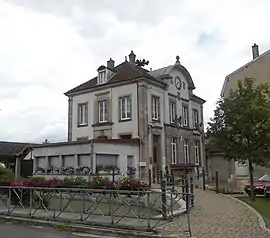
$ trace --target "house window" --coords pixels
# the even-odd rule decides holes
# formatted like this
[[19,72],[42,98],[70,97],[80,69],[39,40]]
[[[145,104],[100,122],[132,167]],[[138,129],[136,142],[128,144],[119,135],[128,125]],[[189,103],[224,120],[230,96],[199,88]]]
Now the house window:
[[131,97],[129,96],[124,96],[126,97],[121,97],[119,100],[120,106],[119,104],[120,114],[120,120],[127,120],[131,119],[131,112],[132,108],[131,101]]
[[171,154],[172,152],[171,157],[171,164],[176,164],[177,162],[177,137],[176,139],[175,137],[171,139]]
[[108,101],[106,100],[102,100],[104,101],[99,101],[99,122],[107,122],[108,120]]
[[99,84],[102,84],[106,82],[106,70],[102,71],[101,70],[98,74],[98,80]]
[[189,158],[189,144],[188,146],[189,142],[188,139],[184,139],[184,158],[185,164],[189,164],[190,163]]
[[184,126],[188,126],[188,107],[183,105],[182,111],[184,112],[182,112],[183,116],[183,124]]
[[199,119],[198,110],[197,109],[193,109],[193,128],[196,129],[198,128],[199,123]]
[[135,167],[134,158],[134,156],[132,155],[127,155],[127,168],[134,167]]
[[78,126],[84,126],[88,124],[87,109],[88,104],[86,103],[82,103],[84,104],[79,104],[78,107]]
[[176,117],[176,103],[174,102],[170,102],[170,109],[169,107],[170,113],[170,122],[173,123]]
[[199,141],[196,141],[195,144],[195,164],[198,165],[199,165],[200,161],[199,145]]
[[155,120],[160,120],[160,101],[158,97],[152,96],[152,119]]

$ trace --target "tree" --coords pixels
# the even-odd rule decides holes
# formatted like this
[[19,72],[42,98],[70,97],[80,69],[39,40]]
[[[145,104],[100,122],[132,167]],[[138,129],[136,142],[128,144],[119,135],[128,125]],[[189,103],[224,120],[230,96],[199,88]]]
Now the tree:
[[268,84],[261,84],[256,86],[253,79],[246,79],[242,82],[238,81],[238,87],[233,93],[231,90],[229,98],[220,98],[217,103],[217,106],[214,112],[214,117],[210,119],[209,126],[207,129],[208,134],[212,137],[215,147],[220,149],[223,152],[226,159],[241,162],[248,162],[251,194],[252,199],[254,199],[254,192],[253,165],[268,166],[269,164],[270,152],[270,90]]

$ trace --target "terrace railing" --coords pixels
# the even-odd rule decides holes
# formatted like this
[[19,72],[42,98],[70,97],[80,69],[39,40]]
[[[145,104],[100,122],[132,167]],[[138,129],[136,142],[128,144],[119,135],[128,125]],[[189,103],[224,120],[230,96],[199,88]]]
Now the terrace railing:
[[[66,221],[91,225],[99,225],[148,231],[156,231],[160,226],[173,221],[177,222],[176,216],[182,215],[185,219],[181,218],[181,224],[178,225],[183,227],[183,232],[191,233],[189,217],[191,193],[184,194],[171,190],[154,191],[150,190],[116,190],[96,189],[74,188],[53,188],[31,187],[0,186],[0,215],[5,215],[41,219],[45,220]],[[185,197],[185,202],[182,198]]]

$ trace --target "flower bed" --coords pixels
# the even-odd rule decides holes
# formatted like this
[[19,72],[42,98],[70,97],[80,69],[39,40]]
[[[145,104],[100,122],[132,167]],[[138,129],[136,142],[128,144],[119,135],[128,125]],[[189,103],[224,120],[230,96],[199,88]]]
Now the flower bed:
[[148,189],[149,185],[136,179],[127,178],[123,178],[116,181],[115,182],[111,181],[107,178],[99,176],[95,176],[91,182],[87,182],[84,178],[79,176],[75,178],[66,177],[65,179],[57,179],[59,178],[46,179],[42,176],[36,176],[31,178],[17,181],[0,180],[0,186],[5,186],[28,187],[36,187],[59,188],[85,188],[96,189],[125,190],[140,191]]

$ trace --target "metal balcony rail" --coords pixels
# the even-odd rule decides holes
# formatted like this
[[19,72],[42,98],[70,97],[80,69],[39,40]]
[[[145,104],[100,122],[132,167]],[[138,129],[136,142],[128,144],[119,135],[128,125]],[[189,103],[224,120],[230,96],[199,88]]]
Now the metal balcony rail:
[[0,186],[0,215],[4,215],[33,218],[45,220],[51,220],[92,225],[100,225],[114,227],[148,231],[155,231],[160,226],[173,221],[179,214],[187,218],[178,226],[183,226],[183,232],[190,232],[189,212],[190,208],[191,194],[189,193],[184,194],[171,190],[154,191],[150,190],[133,191],[129,190],[117,190],[73,188],[52,188]]

